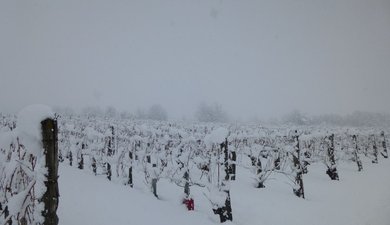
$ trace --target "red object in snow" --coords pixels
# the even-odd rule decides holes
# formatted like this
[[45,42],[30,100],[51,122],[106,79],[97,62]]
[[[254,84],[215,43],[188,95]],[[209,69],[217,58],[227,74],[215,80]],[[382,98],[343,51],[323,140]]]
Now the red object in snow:
[[184,199],[183,201],[183,205],[184,203],[189,211],[195,210],[194,209],[194,201],[191,197],[190,199]]

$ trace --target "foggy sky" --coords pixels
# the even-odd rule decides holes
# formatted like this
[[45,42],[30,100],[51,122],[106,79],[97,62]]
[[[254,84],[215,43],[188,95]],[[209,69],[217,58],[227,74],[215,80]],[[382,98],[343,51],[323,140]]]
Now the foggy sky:
[[37,103],[55,106],[68,106],[79,109],[85,106],[113,106],[120,110],[135,111],[138,107],[146,108],[155,103],[159,103],[166,108],[171,118],[192,115],[201,102],[211,103],[218,102],[234,117],[259,117],[264,118],[283,115],[295,109],[312,114],[334,113],[345,114],[356,110],[390,112],[390,0],[295,0],[267,1],[257,0],[42,0],[0,0],[0,112],[14,112],[29,104]]

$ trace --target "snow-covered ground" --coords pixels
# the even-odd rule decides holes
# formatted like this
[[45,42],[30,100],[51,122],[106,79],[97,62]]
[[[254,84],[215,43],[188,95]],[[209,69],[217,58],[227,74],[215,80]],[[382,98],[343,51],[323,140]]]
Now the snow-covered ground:
[[[265,183],[266,189],[256,189],[250,172],[240,168],[238,170],[237,179],[232,185],[231,192],[234,222],[225,224],[250,225],[390,225],[390,160],[382,159],[379,164],[372,164],[368,161],[364,161],[364,171],[357,172],[356,163],[342,163],[338,166],[340,181],[331,181],[325,173],[326,169],[322,164],[309,165],[309,173],[304,178],[306,200],[295,197],[288,183],[288,178],[281,174],[275,174]],[[158,184],[158,191],[160,199],[157,199],[141,185],[136,185],[134,189],[110,182],[103,177],[95,177],[86,171],[82,171],[62,164],[59,171],[60,175],[59,183],[60,187],[60,203],[58,211],[61,225],[127,225],[131,224],[140,225],[152,224],[165,225],[172,225],[176,224],[185,225],[198,225],[219,224],[219,218],[212,213],[210,204],[200,187],[191,189],[195,202],[195,211],[189,212],[179,203],[183,190],[167,181],[160,180]]]

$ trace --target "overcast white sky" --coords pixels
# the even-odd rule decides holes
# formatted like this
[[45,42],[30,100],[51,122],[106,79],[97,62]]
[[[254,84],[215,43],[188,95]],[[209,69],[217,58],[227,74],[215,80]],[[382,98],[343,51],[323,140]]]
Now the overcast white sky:
[[139,107],[148,107],[152,104],[159,103],[166,108],[171,117],[191,116],[200,102],[219,102],[233,117],[266,117],[279,116],[295,109],[312,114],[333,113],[345,114],[357,110],[390,112],[390,0],[384,0],[168,0],[0,0],[0,111],[10,112],[18,110],[28,104],[39,103],[55,106],[69,106],[78,109],[85,106],[113,106],[119,109],[133,111]]

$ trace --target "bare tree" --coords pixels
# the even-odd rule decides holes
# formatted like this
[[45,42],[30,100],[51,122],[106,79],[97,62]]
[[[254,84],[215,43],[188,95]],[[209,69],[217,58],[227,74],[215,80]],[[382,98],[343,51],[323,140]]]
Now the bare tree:
[[297,110],[295,110],[291,112],[283,117],[282,121],[285,123],[299,125],[305,125],[309,124],[310,121],[309,118],[299,111]]
[[228,119],[227,113],[225,112],[220,104],[216,103],[210,105],[205,103],[201,103],[203,104],[200,104],[195,114],[196,119],[201,122],[226,122]]
[[148,119],[154,120],[165,121],[168,119],[168,115],[166,111],[162,106],[158,104],[155,104],[151,106],[148,111]]

